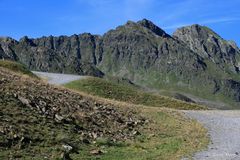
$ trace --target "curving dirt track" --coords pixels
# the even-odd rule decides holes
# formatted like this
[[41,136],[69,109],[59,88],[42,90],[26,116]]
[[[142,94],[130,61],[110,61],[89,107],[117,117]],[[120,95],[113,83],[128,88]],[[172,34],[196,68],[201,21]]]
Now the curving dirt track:
[[203,151],[199,152],[194,155],[193,159],[198,160],[240,160],[240,111],[236,110],[211,110],[209,111],[183,111],[184,114],[189,117],[195,119],[201,123],[208,129],[210,138],[211,138],[211,142],[207,149]]
[[76,75],[68,74],[62,74],[56,73],[40,72],[32,71],[33,73],[42,78],[47,80],[48,82],[48,83],[57,85],[61,85],[75,80],[81,79],[87,77],[85,76]]

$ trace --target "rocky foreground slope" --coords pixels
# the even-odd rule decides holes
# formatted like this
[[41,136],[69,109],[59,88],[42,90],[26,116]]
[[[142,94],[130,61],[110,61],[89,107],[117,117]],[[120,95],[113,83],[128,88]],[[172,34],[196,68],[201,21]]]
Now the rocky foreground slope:
[[6,69],[0,68],[0,141],[0,158],[5,159],[33,158],[36,159],[54,159],[62,157],[68,158],[69,154],[76,153],[86,144],[93,143],[96,139],[103,138],[107,138],[109,143],[132,139],[138,134],[140,134],[140,128],[147,122],[144,118],[135,114],[135,110],[124,108],[121,109],[115,106],[107,105],[102,104],[92,99],[65,89],[58,88],[34,79],[14,73]]
[[171,36],[148,20],[145,19],[138,22],[129,21],[125,24],[107,32],[103,36],[93,35],[86,33],[78,35],[53,37],[53,36],[32,39],[24,37],[18,41],[11,38],[0,38],[0,58],[10,58],[21,62],[28,66],[29,69],[36,70],[54,72],[75,73],[85,75],[92,75],[101,77],[105,75],[117,76],[127,78],[140,85],[159,90],[164,90],[188,93],[204,98],[224,102],[236,107],[239,106],[240,100],[239,66],[240,50],[232,41],[227,41],[223,39],[212,30],[204,26],[196,25],[180,28]]

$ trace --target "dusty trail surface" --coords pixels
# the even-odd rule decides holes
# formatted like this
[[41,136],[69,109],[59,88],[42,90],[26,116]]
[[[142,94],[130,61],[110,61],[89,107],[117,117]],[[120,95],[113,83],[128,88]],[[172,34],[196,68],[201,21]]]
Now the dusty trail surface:
[[70,74],[63,74],[55,73],[41,72],[31,71],[38,76],[47,80],[48,82],[48,83],[52,84],[59,85],[65,84],[75,80],[81,79],[87,77],[87,76],[74,75]]
[[210,144],[206,150],[199,152],[194,155],[194,159],[199,160],[240,160],[240,111],[236,110],[213,110],[209,111],[183,111],[187,116],[193,118],[197,120],[201,123],[209,130],[209,134],[212,142]]

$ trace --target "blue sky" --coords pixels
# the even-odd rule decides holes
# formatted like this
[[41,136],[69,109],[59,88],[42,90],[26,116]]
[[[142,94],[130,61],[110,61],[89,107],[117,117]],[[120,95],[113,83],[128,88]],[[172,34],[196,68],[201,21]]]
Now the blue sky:
[[179,27],[187,25],[196,24],[206,25],[221,35],[223,38],[236,41],[240,47],[240,0],[168,0],[0,0],[0,13],[1,17],[0,36],[10,36],[17,39],[25,35],[32,37],[40,37],[44,35],[67,35],[78,34],[84,32],[89,32],[95,34],[101,34],[122,24],[126,23],[127,20],[137,21],[146,18],[152,21],[170,34]]

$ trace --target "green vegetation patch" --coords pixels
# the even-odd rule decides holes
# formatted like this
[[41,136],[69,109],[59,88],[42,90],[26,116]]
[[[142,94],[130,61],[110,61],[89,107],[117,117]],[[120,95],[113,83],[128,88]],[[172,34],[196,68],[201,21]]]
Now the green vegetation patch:
[[111,82],[103,79],[92,77],[89,78],[75,81],[65,84],[65,87],[79,91],[86,92],[93,95],[105,98],[112,99],[119,101],[123,101],[128,103],[132,103],[134,104],[151,106],[156,107],[165,107],[179,109],[206,109],[205,107],[198,105],[184,102],[170,98],[151,93],[147,93],[133,86],[120,84],[115,82]]
[[15,72],[22,74],[23,74],[33,77],[37,78],[36,74],[35,76],[31,71],[29,71],[25,65],[12,61],[6,60],[0,60],[0,67],[3,67]]

